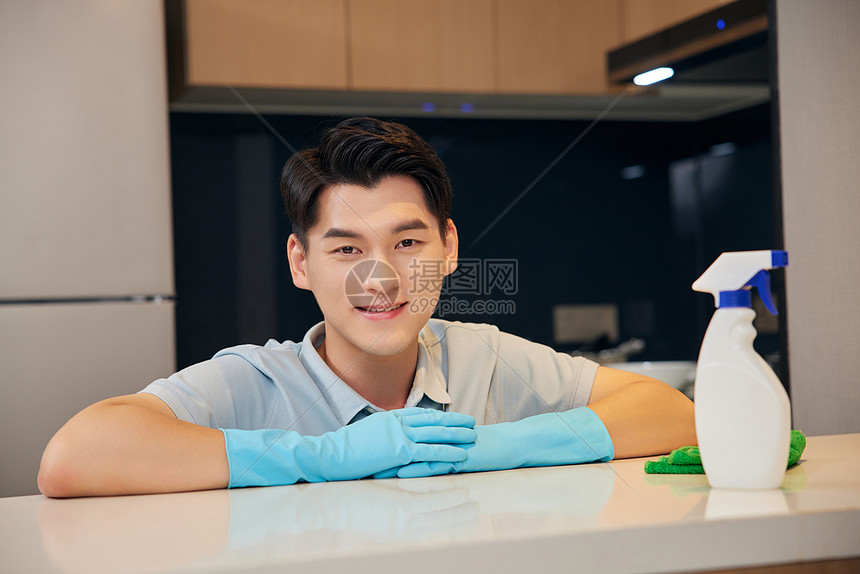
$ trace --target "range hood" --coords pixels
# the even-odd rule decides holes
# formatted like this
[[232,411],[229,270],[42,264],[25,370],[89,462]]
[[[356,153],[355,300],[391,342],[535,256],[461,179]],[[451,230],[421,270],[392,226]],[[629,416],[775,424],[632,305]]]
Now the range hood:
[[767,0],[738,0],[656,33],[612,50],[607,55],[608,75],[610,81],[617,83],[630,83],[636,75],[661,67],[673,68],[675,75],[662,86],[740,86],[768,85],[769,66]]

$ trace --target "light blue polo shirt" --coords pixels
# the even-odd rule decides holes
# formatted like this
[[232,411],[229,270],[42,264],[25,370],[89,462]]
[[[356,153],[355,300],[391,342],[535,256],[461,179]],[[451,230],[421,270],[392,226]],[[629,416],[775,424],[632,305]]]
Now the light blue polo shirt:
[[[323,321],[310,329],[301,343],[269,341],[264,346],[242,345],[220,351],[212,359],[189,367],[167,378],[154,381],[141,391],[159,396],[179,419],[212,428],[258,429],[273,428],[292,430],[304,435],[319,435],[342,427],[380,409],[370,403],[335,375],[316,351],[325,338],[325,327]],[[587,404],[598,365],[586,359],[559,353],[550,348],[500,331],[494,326],[431,319],[419,335],[418,360],[414,381],[406,405],[450,410],[473,415],[479,424],[506,422],[548,412],[569,410]]]

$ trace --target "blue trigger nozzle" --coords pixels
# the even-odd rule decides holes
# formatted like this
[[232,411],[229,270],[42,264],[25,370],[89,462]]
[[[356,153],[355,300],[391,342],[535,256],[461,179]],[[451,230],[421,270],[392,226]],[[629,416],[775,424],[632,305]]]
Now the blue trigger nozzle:
[[781,250],[774,250],[771,252],[772,260],[771,268],[779,268],[788,266],[788,255],[787,251]]
[[772,299],[770,281],[770,276],[767,270],[761,270],[747,282],[746,286],[753,287],[757,289],[762,302],[770,313],[774,315],[778,315],[778,311]]

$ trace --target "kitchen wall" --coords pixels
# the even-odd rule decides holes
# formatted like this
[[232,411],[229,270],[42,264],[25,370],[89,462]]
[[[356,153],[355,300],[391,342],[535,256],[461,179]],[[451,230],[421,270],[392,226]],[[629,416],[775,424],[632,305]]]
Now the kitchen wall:
[[790,253],[790,267],[786,274],[789,345],[794,424],[809,435],[860,432],[857,350],[860,345],[860,223],[860,175],[858,131],[860,116],[856,95],[860,90],[860,71],[856,56],[860,49],[860,4],[852,0],[835,0],[823,3],[810,3],[799,0],[781,0],[776,3],[777,38],[779,54],[778,74],[782,180],[786,246]]
[[[769,106],[763,106],[697,123],[600,122],[485,233],[488,227],[590,123],[575,121],[400,118],[430,141],[447,165],[454,187],[454,217],[461,237],[460,259],[516,260],[516,293],[452,294],[447,300],[513,302],[516,312],[450,313],[443,318],[494,323],[504,330],[568,351],[575,346],[553,342],[553,306],[561,304],[614,304],[619,308],[620,338],[642,337],[648,346],[640,359],[695,359],[712,307],[711,298],[691,291],[689,285],[722,250],[772,248],[775,244]],[[277,187],[278,173],[292,150],[312,145],[321,125],[335,122],[333,118],[267,115],[277,137],[252,115],[172,113],[171,132],[176,250],[178,362],[182,366],[208,358],[219,348],[240,343],[264,343],[267,338],[298,340],[321,317],[311,294],[293,287],[282,250],[289,230]],[[765,354],[779,350],[774,336],[761,338]]]

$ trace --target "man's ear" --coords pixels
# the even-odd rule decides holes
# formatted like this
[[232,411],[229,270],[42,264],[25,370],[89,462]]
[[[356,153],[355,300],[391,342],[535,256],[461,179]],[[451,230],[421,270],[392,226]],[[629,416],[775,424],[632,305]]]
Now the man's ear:
[[450,275],[457,269],[459,241],[456,227],[451,219],[448,218],[445,243],[445,249],[446,253],[445,257],[446,261],[445,275]]
[[287,256],[294,285],[299,288],[310,290],[306,267],[307,260],[305,250],[295,234],[291,234],[288,239],[287,246]]

